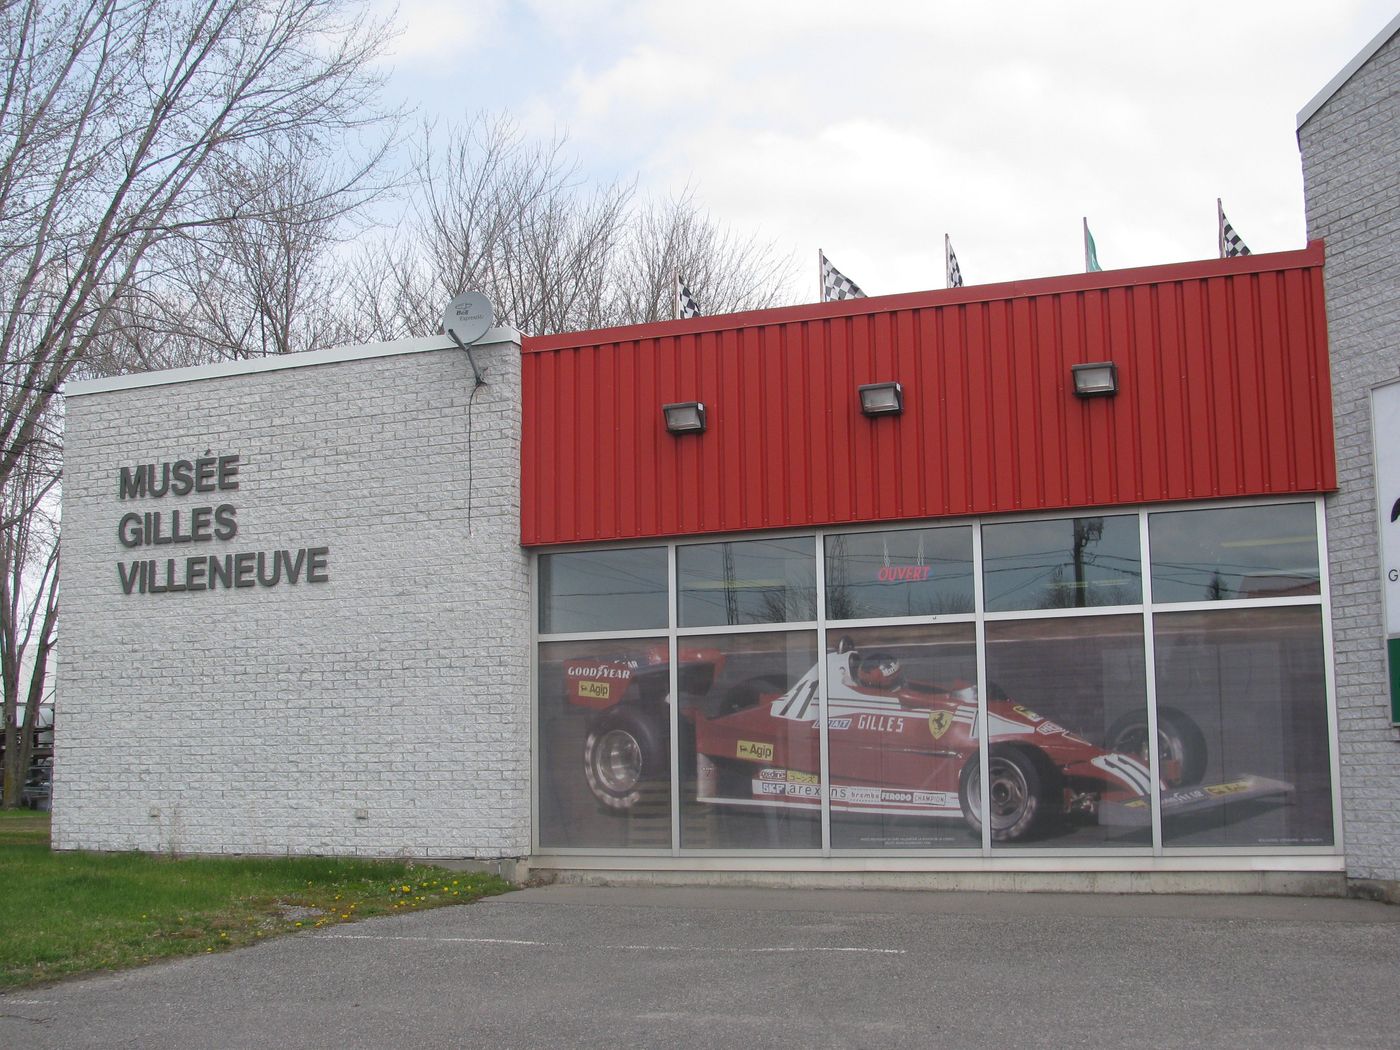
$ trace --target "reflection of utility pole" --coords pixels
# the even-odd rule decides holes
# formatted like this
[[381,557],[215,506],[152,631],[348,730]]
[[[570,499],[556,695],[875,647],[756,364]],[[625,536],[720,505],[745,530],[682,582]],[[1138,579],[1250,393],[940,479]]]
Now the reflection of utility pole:
[[724,543],[722,547],[723,575],[725,591],[725,606],[728,625],[734,625],[739,623],[734,561],[731,543]]
[[848,589],[849,580],[846,536],[833,537],[827,548],[826,556],[827,575],[826,594],[827,610],[826,615],[834,619],[854,618],[854,605]]
[[1073,522],[1073,547],[1072,551],[1074,570],[1074,606],[1083,607],[1087,605],[1084,569],[1084,552],[1087,545],[1101,539],[1103,530],[1103,518],[1076,518]]

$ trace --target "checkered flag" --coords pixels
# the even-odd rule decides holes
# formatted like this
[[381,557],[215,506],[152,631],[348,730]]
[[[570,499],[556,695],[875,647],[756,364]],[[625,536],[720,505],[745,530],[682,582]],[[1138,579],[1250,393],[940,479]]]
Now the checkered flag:
[[677,289],[677,302],[676,315],[677,319],[685,319],[700,316],[702,312],[700,305],[686,286],[678,280]]
[[1219,236],[1221,258],[1230,258],[1251,255],[1251,251],[1245,244],[1237,232],[1226,218],[1218,200]]
[[963,279],[957,258],[951,246],[950,238],[945,233],[946,277],[946,288],[963,287]]
[[830,264],[824,254],[819,251],[822,301],[834,301],[868,297],[861,288]]

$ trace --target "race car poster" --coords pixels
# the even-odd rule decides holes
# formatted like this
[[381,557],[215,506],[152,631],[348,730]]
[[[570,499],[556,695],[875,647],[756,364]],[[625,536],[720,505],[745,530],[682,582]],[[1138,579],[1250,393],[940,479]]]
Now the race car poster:
[[1386,644],[1391,718],[1392,724],[1400,725],[1400,383],[1392,383],[1372,390],[1372,405],[1382,582],[1384,597]]
[[[827,551],[827,602],[815,600],[815,537],[709,544],[676,554],[677,622],[671,630],[655,620],[618,629],[641,605],[582,602],[595,580],[636,591],[621,557],[607,573],[567,573],[560,553],[541,604],[576,614],[549,627],[575,636],[538,641],[537,836],[543,849],[745,852],[1052,851],[1176,848],[1329,847],[1335,839],[1315,501],[1268,505],[1214,507],[982,525],[981,568],[973,563],[970,526],[833,540]],[[986,611],[977,611],[966,590],[980,573]],[[1137,542],[1145,523],[1154,559],[1146,566]],[[1150,570],[1153,586],[1150,618],[1140,580]]]

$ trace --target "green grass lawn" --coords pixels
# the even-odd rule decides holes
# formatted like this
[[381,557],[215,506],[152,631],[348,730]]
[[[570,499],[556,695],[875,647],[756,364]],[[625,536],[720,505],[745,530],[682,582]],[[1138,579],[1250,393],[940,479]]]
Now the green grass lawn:
[[79,973],[126,967],[158,959],[219,951],[293,931],[352,921],[358,918],[467,902],[507,891],[510,884],[495,876],[406,863],[322,858],[171,857],[136,853],[57,853],[50,850],[48,814],[0,810],[0,988],[29,984]]

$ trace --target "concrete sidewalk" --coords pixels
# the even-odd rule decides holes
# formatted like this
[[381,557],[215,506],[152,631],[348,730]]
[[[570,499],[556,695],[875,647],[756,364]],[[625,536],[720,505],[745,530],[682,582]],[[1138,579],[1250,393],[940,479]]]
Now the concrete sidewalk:
[[1393,1047],[1400,1044],[1394,985],[1400,972],[1400,908],[1367,902],[1317,898],[1125,896],[583,887],[531,889],[466,907],[346,925],[241,950],[0,996],[0,1047],[94,1047],[630,1047],[1078,1047]]

